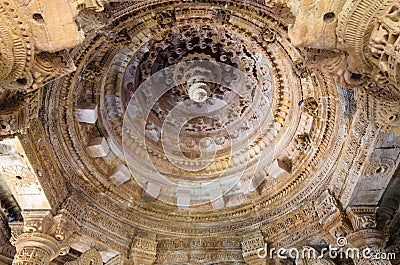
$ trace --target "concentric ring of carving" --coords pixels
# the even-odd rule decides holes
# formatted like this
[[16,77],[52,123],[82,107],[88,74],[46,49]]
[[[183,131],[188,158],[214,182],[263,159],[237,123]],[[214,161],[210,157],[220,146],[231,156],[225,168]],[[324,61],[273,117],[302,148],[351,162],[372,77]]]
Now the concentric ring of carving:
[[[277,215],[289,210],[286,205],[277,205],[285,195],[288,203],[303,200],[328,179],[330,170],[339,151],[337,147],[333,147],[332,138],[337,131],[335,122],[338,118],[336,102],[332,99],[336,96],[336,89],[331,80],[314,71],[306,72],[300,77],[292,69],[293,63],[299,55],[287,39],[284,27],[267,15],[267,9],[251,12],[228,1],[220,1],[221,6],[226,5],[223,10],[217,10],[206,3],[199,3],[195,9],[189,4],[179,4],[179,10],[174,10],[174,2],[165,2],[139,5],[115,7],[113,19],[100,31],[90,33],[81,47],[72,51],[77,69],[76,73],[53,84],[53,94],[47,96],[48,108],[54,111],[46,115],[48,122],[48,134],[63,141],[63,145],[55,144],[56,154],[65,171],[81,173],[72,176],[84,192],[101,206],[113,211],[119,216],[141,226],[152,227],[160,231],[172,230],[181,231],[187,229],[161,224],[173,220],[194,223],[241,218],[257,210],[261,214]],[[277,152],[248,179],[244,179],[224,195],[225,210],[214,211],[211,205],[191,209],[191,216],[176,211],[174,206],[168,205],[159,200],[149,203],[141,199],[143,190],[132,178],[118,186],[111,184],[110,177],[116,167],[126,164],[122,146],[123,118],[129,101],[138,88],[155,73],[172,65],[193,60],[209,61],[226,64],[246,73],[268,100],[272,116],[270,123],[260,112],[259,123],[268,128],[262,137],[257,137],[257,130],[246,129],[252,144],[237,145],[238,149],[251,155],[254,150],[254,157],[248,156],[238,157],[239,164],[247,163],[259,155],[271,142],[275,142]],[[209,118],[196,118],[185,123],[181,131],[183,140],[192,139],[193,135],[212,136],[222,154],[231,153],[231,147],[215,137],[218,133],[224,139],[224,124],[236,124],[242,114],[246,117],[246,107],[257,109],[260,99],[249,89],[239,97],[221,85],[205,81],[210,98],[214,100],[229,100],[234,104],[232,116],[224,115],[223,122]],[[168,111],[191,97],[184,84],[175,85],[154,104],[146,124],[146,138],[157,161],[167,161],[157,146],[162,121],[168,118]],[[99,117],[95,124],[78,122],[73,114],[65,111],[75,109],[85,103],[98,104]],[[110,150],[106,156],[93,158],[88,155],[85,147],[93,137],[104,137]],[[208,143],[184,141],[181,150],[190,150],[189,154],[196,158],[201,153],[190,148]],[[193,178],[189,171],[180,169],[175,173],[182,180]],[[210,168],[197,176],[211,178],[219,171]],[[245,190],[248,180],[261,195],[255,200],[251,190]],[[324,169],[320,167],[321,158],[326,156],[330,150]],[[170,168],[170,164],[159,162],[160,171]],[[123,211],[113,203],[128,205]],[[230,136],[241,128],[235,126],[236,130],[228,131]],[[214,75],[224,77],[223,72],[215,71]],[[144,146],[138,146],[137,151],[140,155]],[[250,105],[246,105],[242,98],[249,99]],[[172,79],[170,84],[176,84],[176,79]],[[259,221],[248,219],[250,223]],[[173,73],[176,78],[180,73]]]

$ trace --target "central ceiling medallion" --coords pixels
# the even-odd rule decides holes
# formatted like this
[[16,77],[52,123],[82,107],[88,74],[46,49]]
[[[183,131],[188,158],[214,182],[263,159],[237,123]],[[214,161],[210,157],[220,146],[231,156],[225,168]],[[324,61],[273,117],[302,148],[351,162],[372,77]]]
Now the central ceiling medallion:
[[[190,86],[188,90],[188,92],[190,99],[198,103],[206,101],[208,97],[209,89],[208,85],[200,82],[193,82]],[[189,81],[188,84],[189,86]]]
[[[219,191],[216,200],[229,193],[236,193],[241,182],[251,180],[262,158],[264,167],[271,164],[274,152],[273,138],[268,145],[261,143],[262,136],[274,124],[271,109],[274,86],[266,61],[262,54],[248,48],[241,37],[222,28],[200,25],[194,25],[173,30],[161,41],[151,41],[144,45],[128,64],[129,74],[125,73],[125,93],[133,94],[126,109],[122,142],[127,163],[136,181],[151,195],[166,202],[183,206],[191,206],[209,202],[210,192]],[[197,194],[186,199],[184,204],[179,203],[179,194],[182,194]],[[261,155],[264,151],[270,155]]]

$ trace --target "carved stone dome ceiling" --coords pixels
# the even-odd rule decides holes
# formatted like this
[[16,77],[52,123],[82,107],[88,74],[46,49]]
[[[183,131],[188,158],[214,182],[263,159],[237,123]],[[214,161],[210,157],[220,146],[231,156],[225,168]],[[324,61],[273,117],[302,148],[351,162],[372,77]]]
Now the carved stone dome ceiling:
[[[334,81],[317,70],[300,71],[297,66],[302,51],[292,46],[287,37],[287,25],[291,18],[278,15],[276,10],[254,3],[237,3],[233,1],[200,1],[195,4],[178,1],[154,1],[150,3],[113,3],[110,11],[99,14],[88,12],[80,14],[81,27],[88,33],[83,44],[71,51],[77,70],[73,73],[56,81],[47,87],[44,99],[46,111],[41,114],[56,157],[71,183],[96,205],[125,223],[136,226],[150,228],[159,233],[180,233],[197,235],[215,233],[228,233],[232,230],[272,221],[291,209],[291,205],[300,205],[314,199],[327,183],[339,154],[342,137],[338,136],[342,126],[338,122],[344,110]],[[90,24],[94,19],[98,24]]]

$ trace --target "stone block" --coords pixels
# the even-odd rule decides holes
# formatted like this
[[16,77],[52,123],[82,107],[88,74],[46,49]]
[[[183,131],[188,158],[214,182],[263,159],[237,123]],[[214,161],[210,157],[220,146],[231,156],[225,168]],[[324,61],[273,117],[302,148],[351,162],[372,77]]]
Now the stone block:
[[249,194],[247,193],[252,192],[255,190],[253,183],[254,182],[250,179],[251,180],[246,180],[240,183],[240,191],[245,194]]
[[183,209],[188,208],[190,205],[191,198],[191,194],[190,190],[184,189],[178,189],[177,192],[177,196],[176,194],[177,200],[177,204],[178,208]]
[[148,182],[147,185],[146,191],[147,193],[155,198],[158,198],[159,194],[160,196],[161,186],[159,184],[151,182]]
[[92,139],[91,139],[86,147],[86,151],[90,157],[95,158],[99,157],[103,157],[107,155],[110,149],[109,148],[107,141],[105,137],[97,137]]
[[290,177],[290,170],[288,166],[282,161],[278,159],[276,160],[274,160],[271,166],[270,170],[269,175],[274,178],[283,177]]
[[129,169],[124,165],[120,165],[116,167],[115,167],[110,177],[111,182],[116,185],[120,185],[130,180],[131,174]]
[[98,108],[97,104],[91,103],[86,103],[79,105],[75,110],[74,115],[75,113],[75,119],[79,122],[92,124],[96,123],[98,116]]
[[223,198],[223,193],[221,189],[217,189],[215,190],[210,190],[210,200],[211,204],[214,209],[221,209],[225,207],[225,202]]

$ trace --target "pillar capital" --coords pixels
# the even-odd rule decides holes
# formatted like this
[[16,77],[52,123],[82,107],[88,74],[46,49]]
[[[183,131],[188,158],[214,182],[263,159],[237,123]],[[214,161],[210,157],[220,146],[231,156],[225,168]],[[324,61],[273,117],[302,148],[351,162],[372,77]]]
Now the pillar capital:
[[30,264],[34,265],[38,264],[43,265],[49,264],[50,261],[60,255],[64,254],[69,248],[68,243],[68,239],[78,228],[78,221],[66,211],[62,211],[54,217],[49,210],[27,210],[22,212],[24,218],[24,222],[17,226],[11,227],[14,237],[14,242],[17,252],[14,259],[13,264]]
[[41,233],[34,232],[32,233],[24,233],[19,236],[16,241],[15,245],[17,253],[14,258],[13,265],[43,265],[47,264],[59,254],[60,250],[60,246],[56,239],[48,235]]
[[[374,256],[378,253],[383,253],[384,251],[385,238],[384,234],[376,229],[376,213],[378,208],[374,206],[351,206],[347,208],[346,212],[352,224],[354,231],[347,236],[348,246],[359,250],[359,253],[363,253],[363,251],[367,251],[368,255]],[[358,257],[353,258],[355,265],[383,264],[381,265],[392,264],[387,260],[375,260],[361,255]]]
[[356,231],[366,229],[371,229],[376,228],[376,214],[378,207],[372,206],[352,206],[347,208],[346,212],[352,224],[354,230]]
[[347,239],[350,247],[358,249],[359,253],[363,253],[367,250],[368,257],[363,254],[361,254],[357,257],[353,258],[354,264],[357,265],[389,265],[392,263],[388,260],[384,260],[374,259],[370,257],[377,257],[377,253],[379,255],[385,252],[384,249],[385,238],[383,234],[379,231],[375,229],[367,229],[369,228],[360,230],[348,235]]

